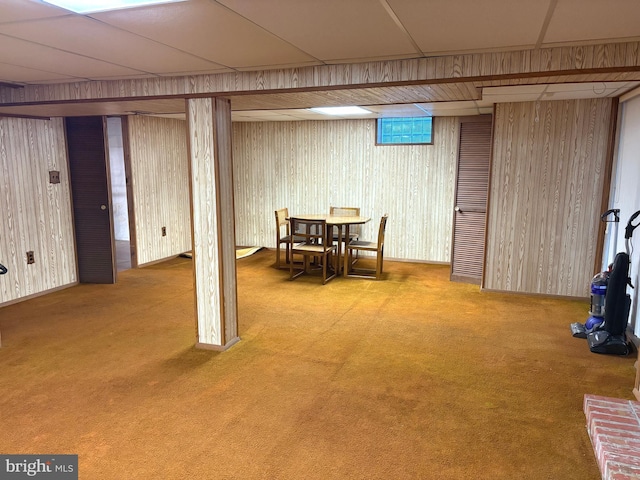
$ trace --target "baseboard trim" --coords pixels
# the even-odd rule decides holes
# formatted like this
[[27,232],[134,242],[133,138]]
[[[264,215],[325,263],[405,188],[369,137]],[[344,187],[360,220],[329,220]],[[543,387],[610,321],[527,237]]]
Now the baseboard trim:
[[75,286],[76,286],[80,283],[76,281],[72,283],[61,286],[56,287],[32,294],[7,301],[0,304],[0,308],[32,299],[35,298],[62,290]]
[[556,299],[571,300],[584,301],[589,302],[591,298],[587,297],[573,296],[552,294],[531,292],[515,291],[503,290],[487,288],[481,286],[481,292],[503,294],[532,296],[544,298]]

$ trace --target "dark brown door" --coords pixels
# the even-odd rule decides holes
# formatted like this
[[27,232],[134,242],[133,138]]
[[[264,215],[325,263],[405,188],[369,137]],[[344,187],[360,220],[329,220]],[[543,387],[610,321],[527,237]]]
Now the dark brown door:
[[110,195],[104,117],[69,117],[65,119],[73,206],[79,278],[80,283],[115,283],[116,277]]
[[492,115],[484,115],[477,117],[465,117],[461,119],[453,227],[451,280],[477,284],[481,283],[483,270],[486,220],[486,210],[488,190],[491,149]]

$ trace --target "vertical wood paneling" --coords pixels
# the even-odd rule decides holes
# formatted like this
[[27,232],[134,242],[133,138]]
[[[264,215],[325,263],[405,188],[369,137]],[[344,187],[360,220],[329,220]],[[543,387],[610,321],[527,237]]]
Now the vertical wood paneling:
[[[77,282],[69,181],[62,119],[38,120],[0,118],[0,262],[8,268],[8,273],[0,277],[0,304]],[[49,170],[60,171],[61,184],[49,184]],[[26,251],[34,251],[35,263],[27,266]]]
[[214,101],[215,109],[215,123],[216,165],[216,179],[218,194],[218,202],[217,215],[219,219],[219,233],[222,247],[219,252],[222,267],[220,279],[221,283],[220,287],[223,293],[224,313],[225,343],[238,337],[237,318],[237,286],[235,245],[234,186],[232,152],[232,134],[231,105],[229,100],[217,97]]
[[363,215],[371,216],[373,221],[363,226],[363,237],[374,239],[377,234],[378,219],[385,213],[389,214],[384,253],[387,257],[438,262],[450,262],[453,199],[459,123],[455,117],[437,117],[434,122],[434,146],[375,146],[375,120],[346,120],[291,122],[234,123],[234,165],[237,244],[242,245],[256,245],[275,248],[275,224],[273,211],[286,206],[291,214],[301,213],[328,212],[330,206],[359,206]]
[[590,100],[497,104],[496,111],[487,250],[484,286],[489,289],[573,296],[587,296],[595,258],[608,141],[611,106],[611,99],[588,99]]
[[193,251],[198,347],[223,349],[237,341],[237,314],[233,207],[231,129],[231,114],[229,101],[221,99],[188,99],[187,104],[191,182],[191,199],[193,238]]
[[220,289],[220,261],[218,253],[221,244],[217,235],[219,218],[217,211],[214,156],[215,148],[213,133],[214,119],[211,99],[189,99],[187,103],[187,115],[189,138],[189,149],[191,168],[191,197],[194,275],[196,306],[197,338],[198,343],[214,345],[223,345],[224,329],[222,322],[222,297]]
[[[189,189],[188,156],[186,142],[186,121],[140,116],[130,116],[128,122],[132,172],[131,177],[135,217],[135,233],[137,257],[139,265],[176,255],[191,250],[191,238],[189,204]],[[162,227],[166,227],[166,236],[162,236]]]
[[451,56],[436,56],[427,58],[347,64],[314,66],[310,67],[172,77],[118,80],[86,81],[62,84],[28,85],[23,88],[0,88],[0,102],[8,103],[155,96],[278,90],[300,88],[381,84],[389,82],[416,82],[434,80],[521,75],[541,75],[550,70],[554,74],[564,71],[580,74],[580,70],[586,70],[581,81],[587,81],[588,76],[599,69],[613,69],[626,70],[640,65],[640,42],[626,42],[615,44],[571,46],[502,52],[474,53]]

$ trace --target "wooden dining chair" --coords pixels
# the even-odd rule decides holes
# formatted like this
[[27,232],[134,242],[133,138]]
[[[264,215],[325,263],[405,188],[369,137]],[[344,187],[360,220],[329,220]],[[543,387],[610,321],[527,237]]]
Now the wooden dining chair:
[[379,280],[383,272],[383,259],[385,235],[388,213],[381,217],[378,233],[378,237],[376,242],[357,240],[353,240],[348,243],[345,254],[349,256],[349,265],[353,265],[352,259],[355,251],[356,255],[359,251],[376,252],[376,269],[356,268],[352,266],[346,274],[347,277],[372,278]]
[[[338,207],[330,206],[330,215],[341,216],[360,216],[360,207]],[[360,235],[360,225],[354,225],[350,230],[350,239],[358,239]],[[333,229],[333,240],[338,242],[338,229],[342,227],[335,226]]]
[[[276,229],[277,234],[276,239],[276,268],[287,268],[291,258],[290,251],[291,236],[290,231],[288,208],[283,208],[275,211]],[[285,245],[285,265],[281,265],[281,245]]]
[[[360,207],[338,207],[330,206],[330,215],[343,216],[360,216]],[[361,232],[361,225],[352,225],[349,230],[349,240],[356,240],[360,238]],[[333,226],[333,241],[336,242],[341,238],[339,231],[343,226]],[[357,251],[352,263],[355,264],[358,258],[358,254]],[[342,255],[342,245],[337,245],[338,249],[340,249],[340,255]],[[344,244],[348,243],[347,239],[343,238],[341,239]]]
[[[290,235],[290,249],[291,257],[289,262],[290,280],[294,279],[305,273],[310,273],[311,258],[316,262],[321,263],[323,285],[337,276],[337,269],[333,264],[333,259],[337,249],[331,240],[331,230],[325,220],[315,220],[303,219],[292,217],[290,220],[290,232],[296,232],[295,236]],[[295,255],[303,255],[303,262],[300,264],[294,263],[293,259]]]

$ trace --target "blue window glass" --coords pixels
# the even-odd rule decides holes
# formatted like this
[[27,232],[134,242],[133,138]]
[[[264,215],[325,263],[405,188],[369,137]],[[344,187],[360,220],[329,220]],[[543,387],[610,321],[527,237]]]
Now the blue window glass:
[[432,117],[420,117],[410,118],[400,117],[398,118],[383,118],[377,119],[377,136],[376,143],[379,145],[420,144],[432,144]]

